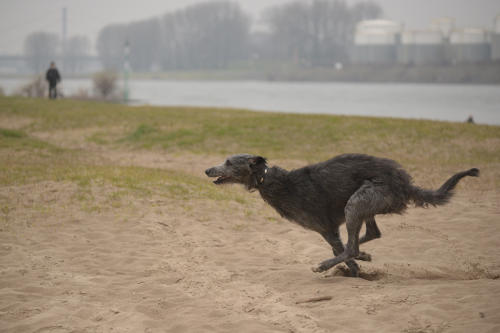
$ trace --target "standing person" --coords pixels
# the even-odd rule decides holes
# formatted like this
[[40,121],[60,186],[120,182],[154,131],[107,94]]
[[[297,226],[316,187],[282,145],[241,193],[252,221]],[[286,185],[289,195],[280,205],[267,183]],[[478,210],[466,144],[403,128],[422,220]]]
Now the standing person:
[[52,99],[56,99],[57,97],[57,91],[56,87],[59,82],[61,81],[61,77],[58,70],[57,69],[54,62],[51,62],[50,67],[47,72],[46,75],[46,80],[48,81],[49,85],[49,98]]

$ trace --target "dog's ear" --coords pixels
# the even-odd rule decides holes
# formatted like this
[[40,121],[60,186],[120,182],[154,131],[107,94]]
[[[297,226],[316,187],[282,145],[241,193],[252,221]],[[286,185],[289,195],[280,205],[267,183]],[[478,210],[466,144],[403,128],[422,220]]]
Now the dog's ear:
[[261,165],[265,164],[267,160],[266,159],[266,158],[259,156],[253,156],[255,157],[251,157],[249,160],[250,167],[253,169],[255,169]]

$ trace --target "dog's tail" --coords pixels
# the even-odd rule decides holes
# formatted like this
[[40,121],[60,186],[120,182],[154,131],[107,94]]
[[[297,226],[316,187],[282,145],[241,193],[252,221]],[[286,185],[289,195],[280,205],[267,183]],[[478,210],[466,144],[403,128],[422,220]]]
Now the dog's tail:
[[451,177],[436,191],[432,190],[423,189],[416,186],[412,186],[411,190],[410,197],[416,206],[425,207],[429,205],[429,204],[434,206],[446,204],[450,199],[453,195],[453,189],[461,179],[467,176],[478,177],[479,175],[479,169],[475,168],[466,171],[460,172],[456,174]]

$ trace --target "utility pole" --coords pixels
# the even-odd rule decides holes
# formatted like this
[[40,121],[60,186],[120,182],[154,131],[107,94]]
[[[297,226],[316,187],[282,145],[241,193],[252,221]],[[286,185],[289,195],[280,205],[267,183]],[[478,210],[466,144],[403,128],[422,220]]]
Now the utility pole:
[[63,70],[65,69],[66,57],[67,56],[66,52],[66,48],[67,28],[67,8],[63,6],[62,11],[62,59],[62,66]]
[[124,73],[123,72],[124,82],[124,93],[123,100],[124,98],[124,103],[128,103],[129,97],[129,88],[128,84],[130,69],[129,58],[130,50],[130,46],[128,40],[125,42],[124,49],[124,63],[123,67]]

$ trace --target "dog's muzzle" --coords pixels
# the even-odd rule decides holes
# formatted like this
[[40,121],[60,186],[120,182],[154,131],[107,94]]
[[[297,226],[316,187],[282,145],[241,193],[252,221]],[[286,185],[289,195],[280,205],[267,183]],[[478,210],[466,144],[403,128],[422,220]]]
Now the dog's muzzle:
[[223,175],[217,167],[213,167],[208,169],[204,171],[208,177],[218,177],[213,183],[218,185],[227,182],[230,178],[230,177]]

